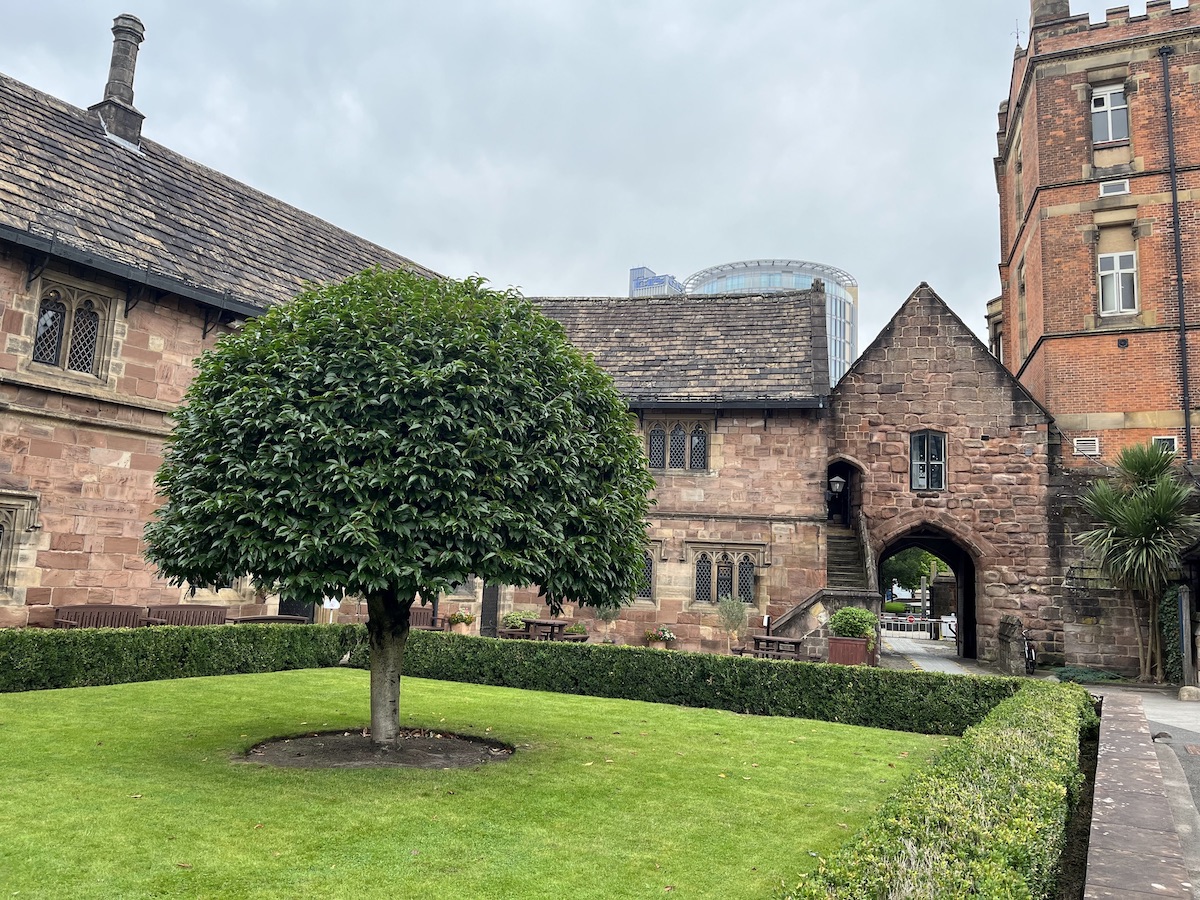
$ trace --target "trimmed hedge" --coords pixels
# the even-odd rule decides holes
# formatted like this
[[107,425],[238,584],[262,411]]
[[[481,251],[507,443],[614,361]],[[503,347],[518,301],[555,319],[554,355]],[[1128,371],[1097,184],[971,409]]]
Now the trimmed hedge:
[[282,670],[334,666],[366,639],[363,626],[247,625],[162,626],[127,629],[0,629],[0,692],[8,692],[114,684],[188,677],[269,672]]
[[934,898],[982,897],[1045,900],[1057,896],[1058,864],[1064,844],[1067,818],[1083,779],[1078,765],[1081,734],[1098,725],[1091,698],[1078,686],[1027,682],[1016,695],[1003,701],[978,725],[971,728],[930,767],[912,776],[850,843],[806,878],[787,900],[864,900],[894,896]]
[[[957,735],[984,718],[1001,700],[1013,695],[1022,682],[1012,679],[779,661],[609,645],[490,639],[433,632],[413,632],[405,649],[404,674],[433,679],[710,708],[761,715],[797,717],[916,733]],[[349,664],[369,669],[368,649],[364,643],[353,653]]]
[[[720,709],[762,715],[798,717],[918,733],[957,735],[982,719],[997,703],[1016,692],[1019,680],[796,663],[595,644],[498,640],[413,630],[406,649],[404,672],[417,677]],[[0,692],[76,687],[190,677],[335,666],[350,654],[350,664],[369,669],[366,631],[362,625],[230,625],[220,626],[58,630],[0,629]]]

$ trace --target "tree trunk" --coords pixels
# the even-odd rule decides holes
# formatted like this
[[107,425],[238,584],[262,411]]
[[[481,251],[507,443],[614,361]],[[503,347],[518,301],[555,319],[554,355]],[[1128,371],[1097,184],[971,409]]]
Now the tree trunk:
[[1152,680],[1156,683],[1160,683],[1164,680],[1160,617],[1159,610],[1159,602],[1152,598],[1150,604],[1150,669]]
[[369,617],[367,622],[370,650],[370,682],[371,736],[374,743],[387,746],[396,746],[399,736],[399,712],[401,677],[403,666],[403,655],[410,629],[410,607],[416,595],[400,601],[395,589],[391,588],[367,596]]
[[1139,682],[1149,681],[1150,677],[1149,651],[1143,638],[1141,611],[1138,606],[1137,595],[1129,592],[1130,603],[1136,635],[1139,663]]

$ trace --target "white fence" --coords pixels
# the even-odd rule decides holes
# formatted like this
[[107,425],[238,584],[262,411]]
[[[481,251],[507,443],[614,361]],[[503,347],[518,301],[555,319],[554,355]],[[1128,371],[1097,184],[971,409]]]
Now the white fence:
[[886,633],[907,634],[936,640],[940,639],[955,640],[956,624],[955,617],[929,618],[912,615],[885,615],[880,618],[881,629]]

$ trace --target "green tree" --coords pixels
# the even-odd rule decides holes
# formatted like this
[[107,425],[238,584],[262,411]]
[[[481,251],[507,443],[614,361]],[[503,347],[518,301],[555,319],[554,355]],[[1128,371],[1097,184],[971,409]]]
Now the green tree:
[[562,329],[513,291],[487,290],[482,279],[432,280],[407,273],[370,270],[334,285],[315,287],[226,337],[201,357],[156,481],[167,501],[146,531],[149,558],[175,583],[207,584],[245,573],[286,599],[315,603],[326,597],[362,596],[368,605],[371,658],[371,730],[376,743],[393,744],[398,739],[400,680],[411,605],[473,575],[513,585],[537,584],[554,613],[568,600],[595,607],[618,606],[633,596],[642,573],[650,475],[626,406],[605,372],[570,345]]
[[910,591],[919,589],[922,576],[928,578],[931,571],[931,566],[936,564],[938,573],[948,571],[948,567],[937,557],[919,547],[910,547],[885,559],[881,567],[881,581],[886,588],[896,584]]
[[1180,555],[1200,533],[1200,516],[1185,511],[1195,491],[1178,479],[1173,471],[1174,455],[1156,445],[1138,445],[1125,448],[1118,457],[1116,475],[1096,482],[1080,496],[1082,505],[1098,526],[1079,535],[1080,542],[1094,553],[1101,569],[1134,610],[1141,681],[1160,680],[1163,673],[1158,601],[1179,568]]
[[733,642],[746,632],[748,621],[748,614],[746,602],[727,594],[719,598],[717,608],[717,614],[720,629],[727,634],[727,650],[731,651]]

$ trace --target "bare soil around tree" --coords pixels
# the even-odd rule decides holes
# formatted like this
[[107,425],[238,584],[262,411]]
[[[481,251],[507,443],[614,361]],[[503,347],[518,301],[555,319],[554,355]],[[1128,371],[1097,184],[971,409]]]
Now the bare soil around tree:
[[402,767],[436,769],[468,767],[504,761],[511,757],[513,748],[500,742],[426,729],[401,729],[399,742],[394,748],[375,744],[366,730],[356,730],[316,733],[270,740],[255,746],[244,755],[235,756],[234,761],[267,766],[306,768],[379,768]]

